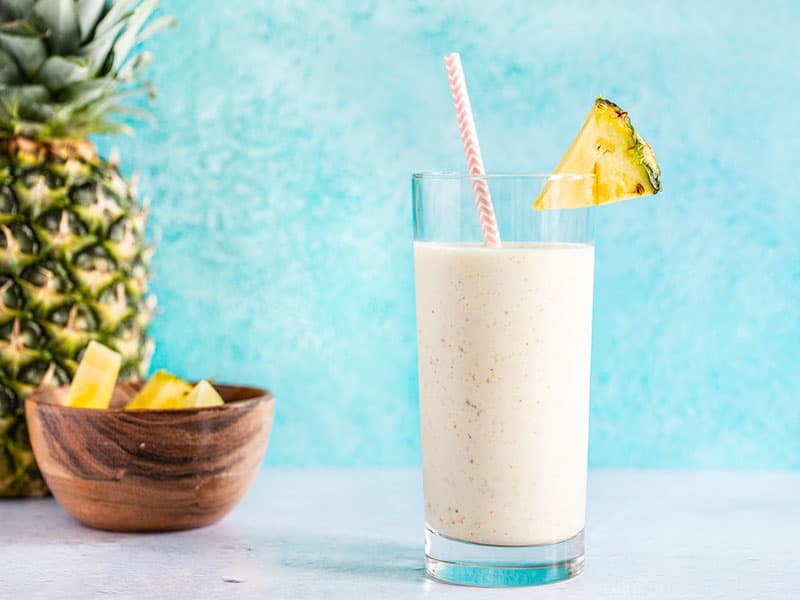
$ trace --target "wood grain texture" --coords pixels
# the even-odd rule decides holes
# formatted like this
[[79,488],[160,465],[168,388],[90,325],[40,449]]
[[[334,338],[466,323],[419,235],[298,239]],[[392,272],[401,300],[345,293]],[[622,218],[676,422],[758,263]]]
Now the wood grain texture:
[[[35,456],[46,481],[56,499],[77,520],[90,527],[116,531],[170,531],[204,526],[219,520],[233,508],[246,493],[263,460],[274,415],[274,399],[269,392],[256,388],[214,385],[225,401],[223,406],[176,410],[147,410],[125,411],[118,407],[105,410],[81,409],[61,406],[67,387],[32,395],[26,402],[27,420]],[[134,389],[119,390],[113,405],[119,406]]]

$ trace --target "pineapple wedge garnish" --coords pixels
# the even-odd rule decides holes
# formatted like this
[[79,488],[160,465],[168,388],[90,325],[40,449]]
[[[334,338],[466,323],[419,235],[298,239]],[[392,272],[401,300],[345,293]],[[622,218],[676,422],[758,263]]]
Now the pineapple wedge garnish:
[[88,346],[78,367],[68,392],[66,404],[73,407],[100,409],[108,408],[114,389],[121,364],[121,355],[97,342],[91,341]]
[[158,371],[150,378],[141,390],[124,408],[129,409],[158,409],[183,408],[188,395],[192,390],[192,386],[180,378],[165,371]]
[[185,405],[180,407],[205,407],[216,406],[224,404],[223,400],[219,394],[208,381],[203,380],[196,384],[189,394],[184,399]]
[[553,174],[595,174],[595,179],[592,194],[571,193],[575,186],[545,184],[534,204],[535,209],[553,209],[576,208],[609,203],[657,193],[661,190],[659,165],[651,147],[634,129],[627,112],[609,100],[597,98],[582,128],[556,168]]

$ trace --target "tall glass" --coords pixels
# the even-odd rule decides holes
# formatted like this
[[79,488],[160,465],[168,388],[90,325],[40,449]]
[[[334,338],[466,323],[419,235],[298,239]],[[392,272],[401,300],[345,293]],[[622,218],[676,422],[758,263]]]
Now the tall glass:
[[484,247],[472,190],[473,176],[453,174],[419,174],[412,177],[420,409],[425,510],[426,569],[431,576],[452,583],[485,586],[533,585],[568,579],[582,572],[587,460],[594,255],[591,208],[536,211],[531,206],[543,187],[562,198],[591,198],[594,179],[591,175],[486,175],[502,240],[502,249]]

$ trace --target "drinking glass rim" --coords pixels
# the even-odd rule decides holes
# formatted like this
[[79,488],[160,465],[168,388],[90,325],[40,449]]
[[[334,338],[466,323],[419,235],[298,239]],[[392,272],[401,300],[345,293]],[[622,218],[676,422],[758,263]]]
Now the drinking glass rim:
[[540,180],[544,179],[552,181],[572,181],[591,180],[595,178],[594,173],[488,173],[479,175],[457,172],[416,172],[411,174],[412,180],[452,180],[463,179],[467,180],[474,179],[525,179]]

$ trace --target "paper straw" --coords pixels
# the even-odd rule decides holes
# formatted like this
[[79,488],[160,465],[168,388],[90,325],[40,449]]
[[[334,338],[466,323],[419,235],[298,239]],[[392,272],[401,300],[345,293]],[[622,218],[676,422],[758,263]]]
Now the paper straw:
[[[464,148],[469,174],[475,176],[484,176],[485,172],[469,98],[459,53],[447,54],[444,59],[462,141]],[[488,185],[486,178],[475,178],[471,181],[485,246],[501,248],[501,241]]]

